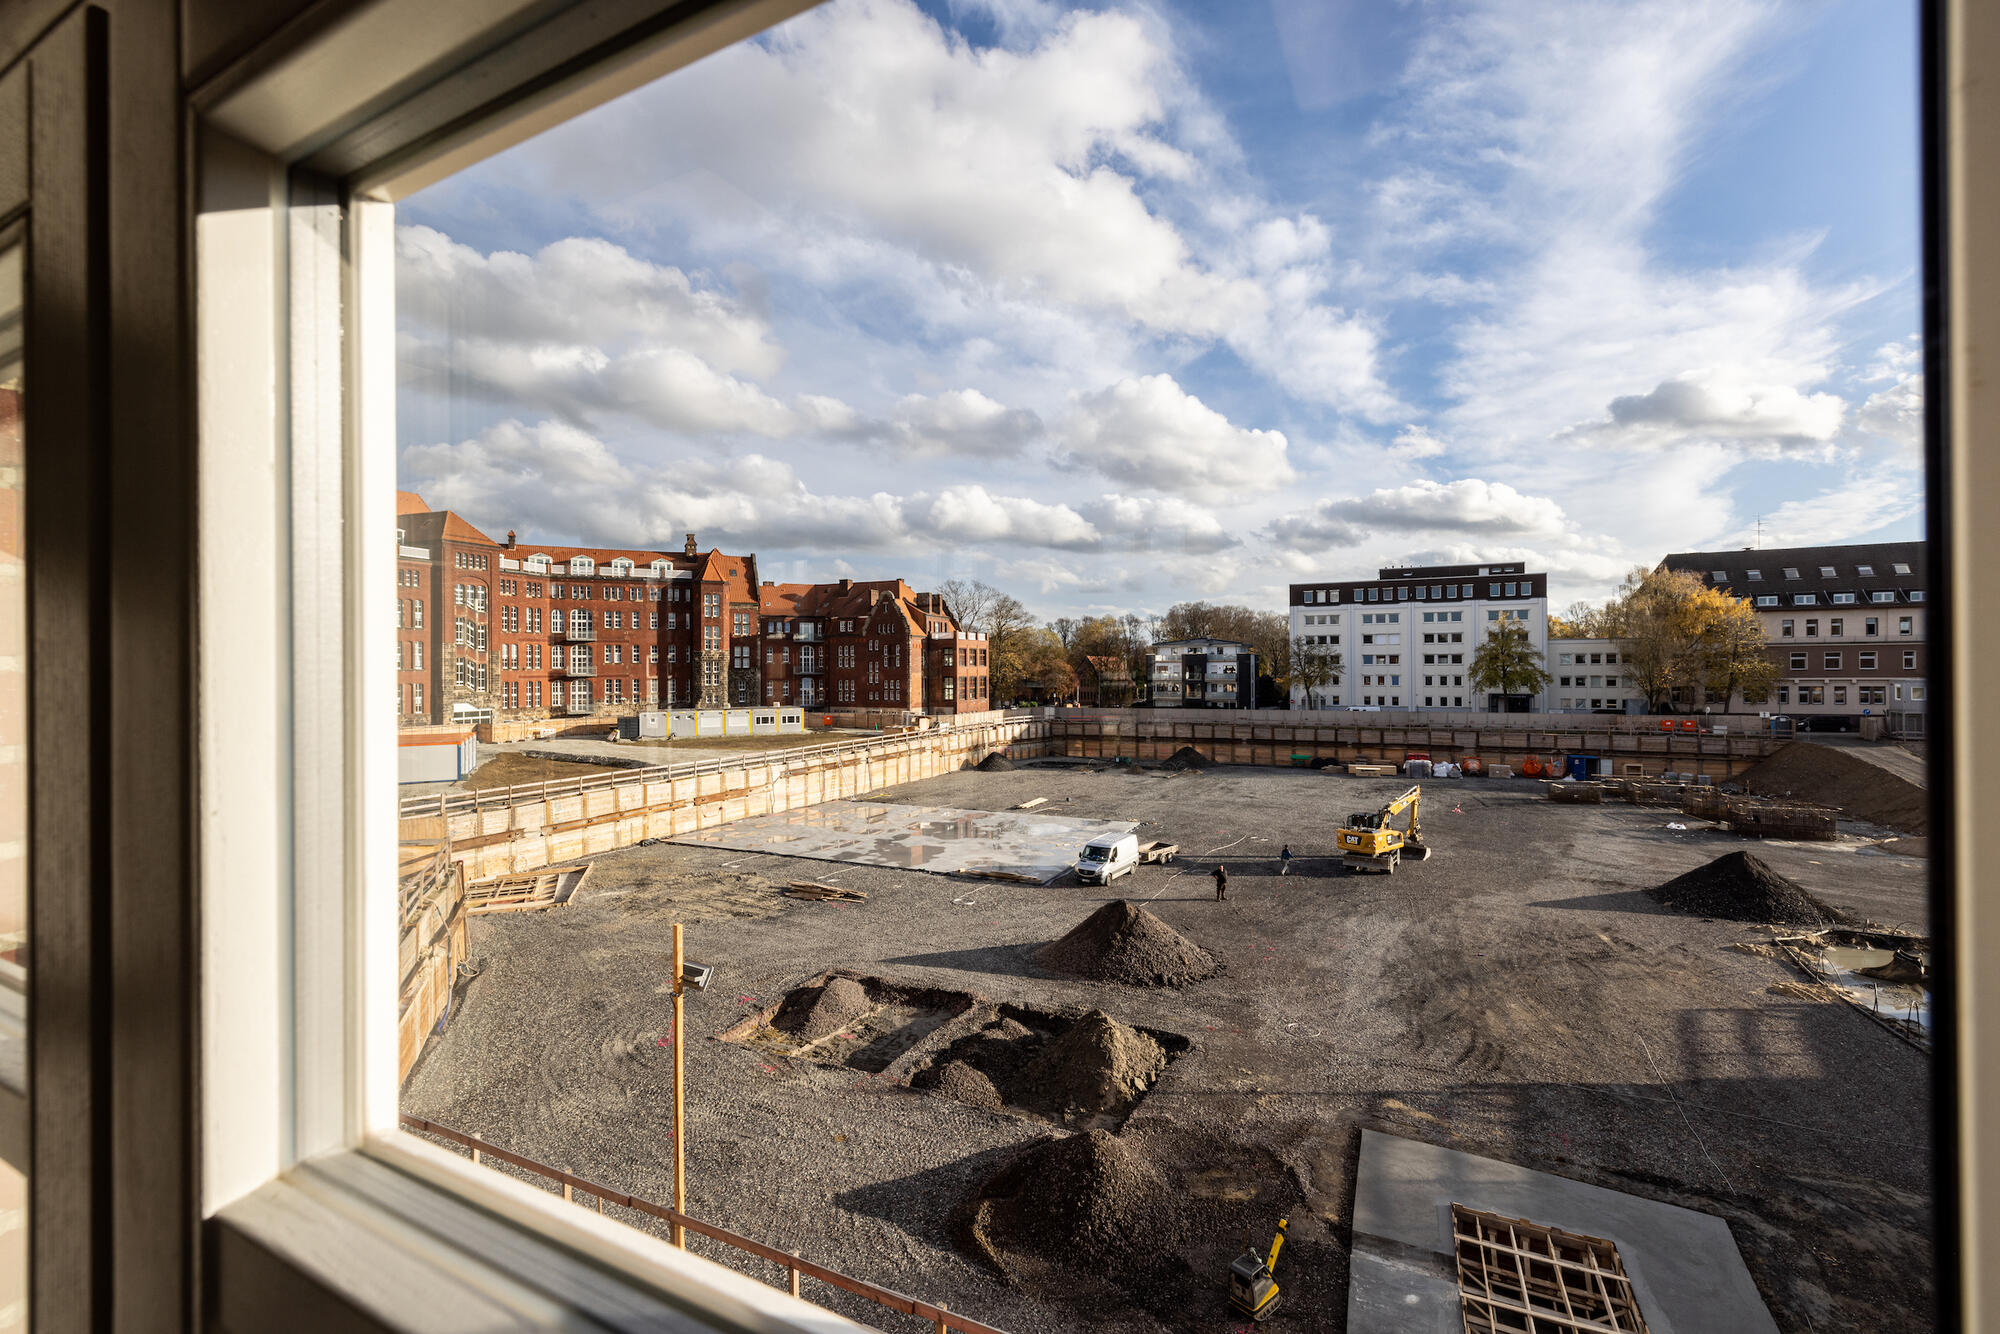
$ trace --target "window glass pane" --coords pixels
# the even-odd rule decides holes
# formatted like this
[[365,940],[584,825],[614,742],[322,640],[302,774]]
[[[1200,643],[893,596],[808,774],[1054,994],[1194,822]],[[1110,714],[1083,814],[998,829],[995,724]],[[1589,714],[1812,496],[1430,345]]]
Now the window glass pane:
[[23,362],[22,245],[17,243],[0,250],[0,1082],[15,1090],[25,1090],[26,969],[30,966],[27,926],[27,801],[26,778],[27,629],[23,529]]
[[[1318,65],[1347,48],[1300,17],[1408,7],[836,0],[398,203],[399,721],[404,774],[404,1108],[416,1118],[663,1205],[673,1198],[672,1147],[692,1153],[695,1215],[928,1296],[964,1263],[940,1219],[1043,1138],[1097,1129],[1147,1143],[1139,1077],[1116,1110],[1038,1112],[1020,1076],[1050,1006],[1095,1006],[1126,1029],[1236,1049],[1208,996],[1264,1014],[1250,970],[1232,968],[1187,1004],[1052,979],[1036,961],[1090,909],[1035,874],[957,895],[926,872],[1017,867],[963,832],[1043,795],[1005,788],[1009,747],[1148,768],[1186,743],[1264,769],[1329,759],[1334,738],[1189,730],[1126,745],[1160,715],[1135,711],[1071,751],[1060,713],[901,786],[744,764],[803,744],[923,746],[1014,704],[1231,708],[1673,713],[1673,737],[1576,718],[1550,733],[1371,717],[1393,765],[1437,751],[1537,775],[1558,751],[1714,788],[1768,755],[1765,699],[1849,700],[1783,676],[1844,666],[1792,646],[1833,637],[1774,612],[1850,604],[1819,572],[1844,540],[1916,546],[1922,478],[1905,434],[1921,412],[1913,224],[1825,258],[1785,240],[1889,166],[1846,161],[1820,197],[1780,215],[1732,145],[1774,152],[1813,124],[1798,72],[1750,80],[1781,34],[1659,28],[1608,8],[1576,45],[1426,7],[1384,43],[1380,81],[1352,95]],[[1659,1033],[1695,1033],[1649,1081],[1701,1084],[1716,1125],[1751,1124],[1783,1090],[1705,1078],[1687,1053],[1722,1043],[1722,1068],[1757,1071],[1776,1015],[1734,1026],[1713,1017],[1726,977],[1696,974],[1662,1003]],[[1145,809],[1098,781],[1091,813],[1251,863],[1291,841],[1327,843],[1340,814],[1286,827],[1274,803],[1215,827],[1185,781]],[[1293,1076],[1191,1055],[1164,1084],[1232,1126],[1217,1155],[1296,1157],[1254,1101]],[[1698,1207],[1739,1208],[1717,1181],[1811,1176],[1805,1152],[1756,1158],[1719,1129],[1669,1184]],[[1657,1133],[1653,1111],[1565,1105],[1608,1164]],[[1001,1326],[1073,1328],[1059,1301],[966,1283]],[[670,928],[716,977],[671,1019]],[[1149,862],[1131,895],[1198,936],[1178,884]],[[1266,1025],[1306,1069],[1347,1057],[1291,1014]],[[1882,303],[1854,303],[1832,275],[1886,253]],[[1403,694],[1402,618],[1421,594],[1425,678]],[[1624,890],[1654,888],[1659,865],[1634,846],[1601,857]],[[1923,1118],[1886,1079],[1868,1085],[1899,1144]],[[1805,1221],[1773,1216],[1767,1256],[1816,1244]],[[1785,122],[1718,125],[1713,106],[1786,105]],[[1921,896],[1921,872],[1878,861],[1867,886]],[[1157,1271],[1206,1272],[1163,1222]],[[1891,1163],[1898,1190],[1921,1195],[1925,1159],[1915,1149]],[[674,1062],[691,1066],[685,1136],[671,1122]],[[1306,1221],[1296,1256],[1347,1243]],[[1365,605],[1343,646],[1331,605]],[[769,705],[807,704],[799,731]],[[1416,872],[1449,886],[1451,858]]]

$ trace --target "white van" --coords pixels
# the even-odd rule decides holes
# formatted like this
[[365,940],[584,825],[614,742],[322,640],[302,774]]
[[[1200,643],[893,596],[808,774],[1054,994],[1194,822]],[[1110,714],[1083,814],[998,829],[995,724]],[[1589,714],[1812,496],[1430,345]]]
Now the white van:
[[1086,845],[1074,868],[1077,878],[1085,883],[1108,884],[1118,876],[1131,873],[1139,862],[1139,847],[1136,835],[1128,834],[1123,836],[1106,836],[1094,839]]

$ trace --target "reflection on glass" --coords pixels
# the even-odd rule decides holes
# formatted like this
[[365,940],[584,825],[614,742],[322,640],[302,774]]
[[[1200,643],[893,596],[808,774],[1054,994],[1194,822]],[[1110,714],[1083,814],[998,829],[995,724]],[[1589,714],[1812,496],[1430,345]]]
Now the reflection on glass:
[[[0,1083],[18,1092],[25,1092],[25,970],[27,965],[26,750],[27,637],[23,533],[22,336],[22,247],[18,242],[0,252]],[[4,1311],[0,1311],[0,1329],[5,1327]]]

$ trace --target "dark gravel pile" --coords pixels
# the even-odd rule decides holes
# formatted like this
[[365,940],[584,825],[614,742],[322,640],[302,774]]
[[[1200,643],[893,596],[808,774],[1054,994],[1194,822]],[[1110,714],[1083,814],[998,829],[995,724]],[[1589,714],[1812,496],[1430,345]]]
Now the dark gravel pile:
[[1211,761],[1199,751],[1189,746],[1183,746],[1174,752],[1160,767],[1172,771],[1198,770],[1208,767]]
[[1017,767],[1001,752],[995,751],[987,755],[975,768],[981,771],[988,772],[1011,771]]
[[1673,910],[1694,915],[1740,921],[1807,926],[1819,926],[1849,921],[1853,918],[1817,898],[1749,852],[1733,852],[1646,891],[1652,899]]
[[1839,748],[1793,741],[1736,778],[1745,791],[1762,796],[1788,798],[1837,807],[1847,818],[1865,820],[1912,834],[1926,833],[1929,802],[1927,791],[1902,777]]
[[1038,961],[1051,970],[1098,980],[1141,986],[1182,986],[1214,976],[1220,967],[1211,955],[1148,911],[1122,899],[1101,908],[1067,934],[1040,950]]
[[835,976],[819,987],[794,992],[771,1020],[772,1026],[805,1041],[815,1041],[839,1031],[869,1011],[874,1006],[863,986],[852,978]]
[[1163,1072],[1168,1061],[1164,1049],[1150,1036],[1116,1021],[1101,1011],[1091,1010],[1060,1035],[1042,1044],[1014,1092],[1018,1101],[1059,1119],[1123,1114]]

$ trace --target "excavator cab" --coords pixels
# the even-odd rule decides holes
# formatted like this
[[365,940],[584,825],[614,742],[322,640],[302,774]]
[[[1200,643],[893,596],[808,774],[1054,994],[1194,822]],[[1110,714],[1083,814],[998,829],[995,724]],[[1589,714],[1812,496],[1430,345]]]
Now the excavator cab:
[[1232,1308],[1253,1320],[1260,1322],[1268,1318],[1277,1308],[1280,1292],[1273,1275],[1276,1260],[1287,1233],[1288,1220],[1280,1219],[1267,1257],[1249,1249],[1232,1262],[1229,1283],[1229,1301]]
[[[1335,838],[1345,865],[1353,869],[1392,874],[1405,855],[1417,861],[1427,859],[1431,849],[1422,842],[1419,822],[1420,786],[1413,786],[1376,811],[1351,814]],[[1394,821],[1406,813],[1408,818],[1400,828]]]

